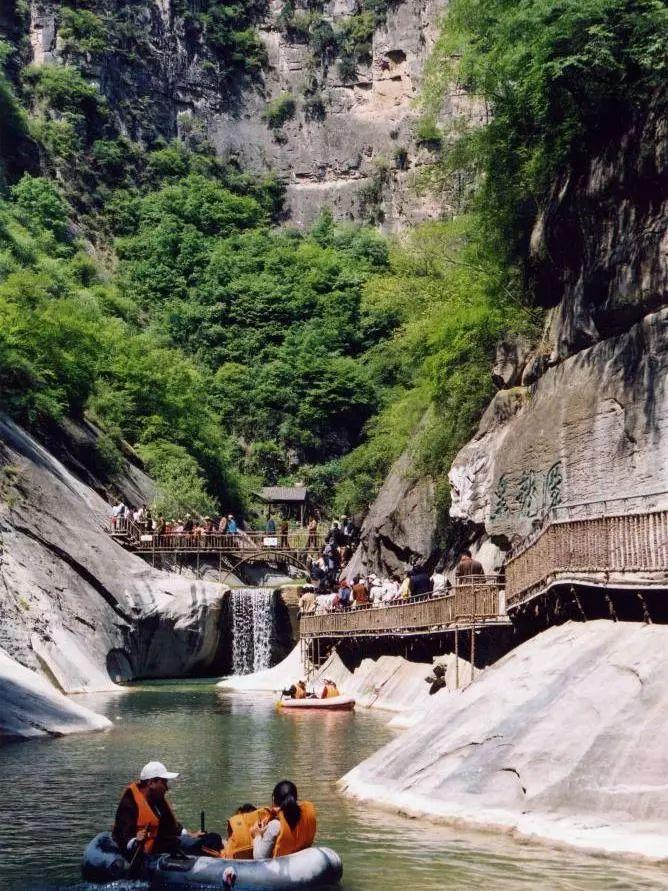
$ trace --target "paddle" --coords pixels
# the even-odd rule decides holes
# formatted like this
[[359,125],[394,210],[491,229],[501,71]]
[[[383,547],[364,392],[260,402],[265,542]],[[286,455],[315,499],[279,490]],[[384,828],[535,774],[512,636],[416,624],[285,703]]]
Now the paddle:
[[133,869],[137,860],[138,855],[143,852],[145,841],[138,841],[135,846],[134,852],[129,864],[128,873],[131,877],[133,874]]

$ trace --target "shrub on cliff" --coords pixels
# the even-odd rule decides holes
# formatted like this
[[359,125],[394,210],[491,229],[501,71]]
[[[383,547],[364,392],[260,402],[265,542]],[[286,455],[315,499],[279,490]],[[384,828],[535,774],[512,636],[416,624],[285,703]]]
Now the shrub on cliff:
[[509,0],[452,0],[432,59],[424,98],[427,117],[438,112],[448,80],[456,80],[487,103],[490,113],[487,125],[467,131],[447,154],[455,166],[463,163],[484,174],[480,179],[478,209],[501,250],[511,259],[526,256],[530,231],[540,202],[545,198],[555,176],[564,166],[594,154],[609,138],[621,121],[628,120],[633,108],[646,102],[653,91],[665,82],[667,67],[668,8],[663,0],[533,0],[518,4]]

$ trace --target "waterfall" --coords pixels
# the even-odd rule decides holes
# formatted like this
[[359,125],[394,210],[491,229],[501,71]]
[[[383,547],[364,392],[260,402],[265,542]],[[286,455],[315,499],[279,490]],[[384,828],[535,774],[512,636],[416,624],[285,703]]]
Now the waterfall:
[[231,593],[232,602],[232,672],[237,675],[247,674],[270,667],[273,624],[273,590],[268,588],[249,588],[245,589],[233,589]]

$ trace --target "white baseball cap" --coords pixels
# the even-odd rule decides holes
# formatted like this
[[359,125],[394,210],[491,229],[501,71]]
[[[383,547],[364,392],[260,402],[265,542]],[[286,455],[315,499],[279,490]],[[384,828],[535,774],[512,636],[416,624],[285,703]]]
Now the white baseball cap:
[[144,781],[157,778],[169,779],[173,779],[178,777],[180,773],[168,771],[163,763],[155,761],[146,764],[142,769],[140,773],[140,781]]

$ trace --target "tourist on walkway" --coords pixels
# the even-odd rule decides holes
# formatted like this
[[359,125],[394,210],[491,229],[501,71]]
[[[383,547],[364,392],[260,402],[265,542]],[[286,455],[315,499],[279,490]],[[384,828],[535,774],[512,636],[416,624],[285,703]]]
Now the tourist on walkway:
[[276,531],[276,525],[273,518],[270,513],[267,518],[266,525],[266,532],[270,535],[274,535]]
[[351,608],[352,602],[352,586],[350,582],[346,580],[341,582],[338,593],[338,597],[339,605],[342,610],[347,611]]
[[446,593],[449,586],[449,583],[445,575],[443,564],[438,563],[431,577],[432,589],[433,596],[440,596]]
[[294,853],[312,846],[316,832],[316,813],[313,804],[307,801],[298,801],[297,787],[292,782],[284,780],[274,788],[272,798],[272,816],[259,821],[251,830],[253,841],[253,860],[260,860]]
[[315,612],[316,602],[316,597],[313,585],[304,585],[299,601],[299,615],[309,614]]
[[140,875],[145,858],[167,853],[173,854],[179,851],[196,854],[201,852],[203,846],[220,852],[223,838],[214,833],[188,833],[178,821],[166,796],[168,789],[168,781],[179,776],[177,772],[169,772],[161,762],[154,761],[147,764],[141,770],[139,781],[131,783],[125,790],[117,808],[112,835],[121,852],[132,865],[132,876]]
[[289,523],[287,518],[282,518],[280,526],[280,537],[279,546],[285,548],[289,547],[288,537],[289,529]]
[[229,514],[227,518],[227,533],[231,535],[235,535],[239,532],[238,526],[233,514]]
[[467,549],[463,551],[456,569],[455,574],[457,579],[473,576],[484,576],[484,571],[482,564],[478,561],[473,559],[472,555],[470,550]]
[[354,602],[356,608],[367,608],[370,604],[369,592],[365,580],[357,576],[353,579],[352,594]]
[[317,521],[315,517],[311,517],[308,523],[308,531],[307,548],[318,548],[318,534],[317,536],[318,525]]
[[431,579],[424,566],[418,565],[408,572],[410,576],[411,594],[412,598],[423,597],[431,593]]

